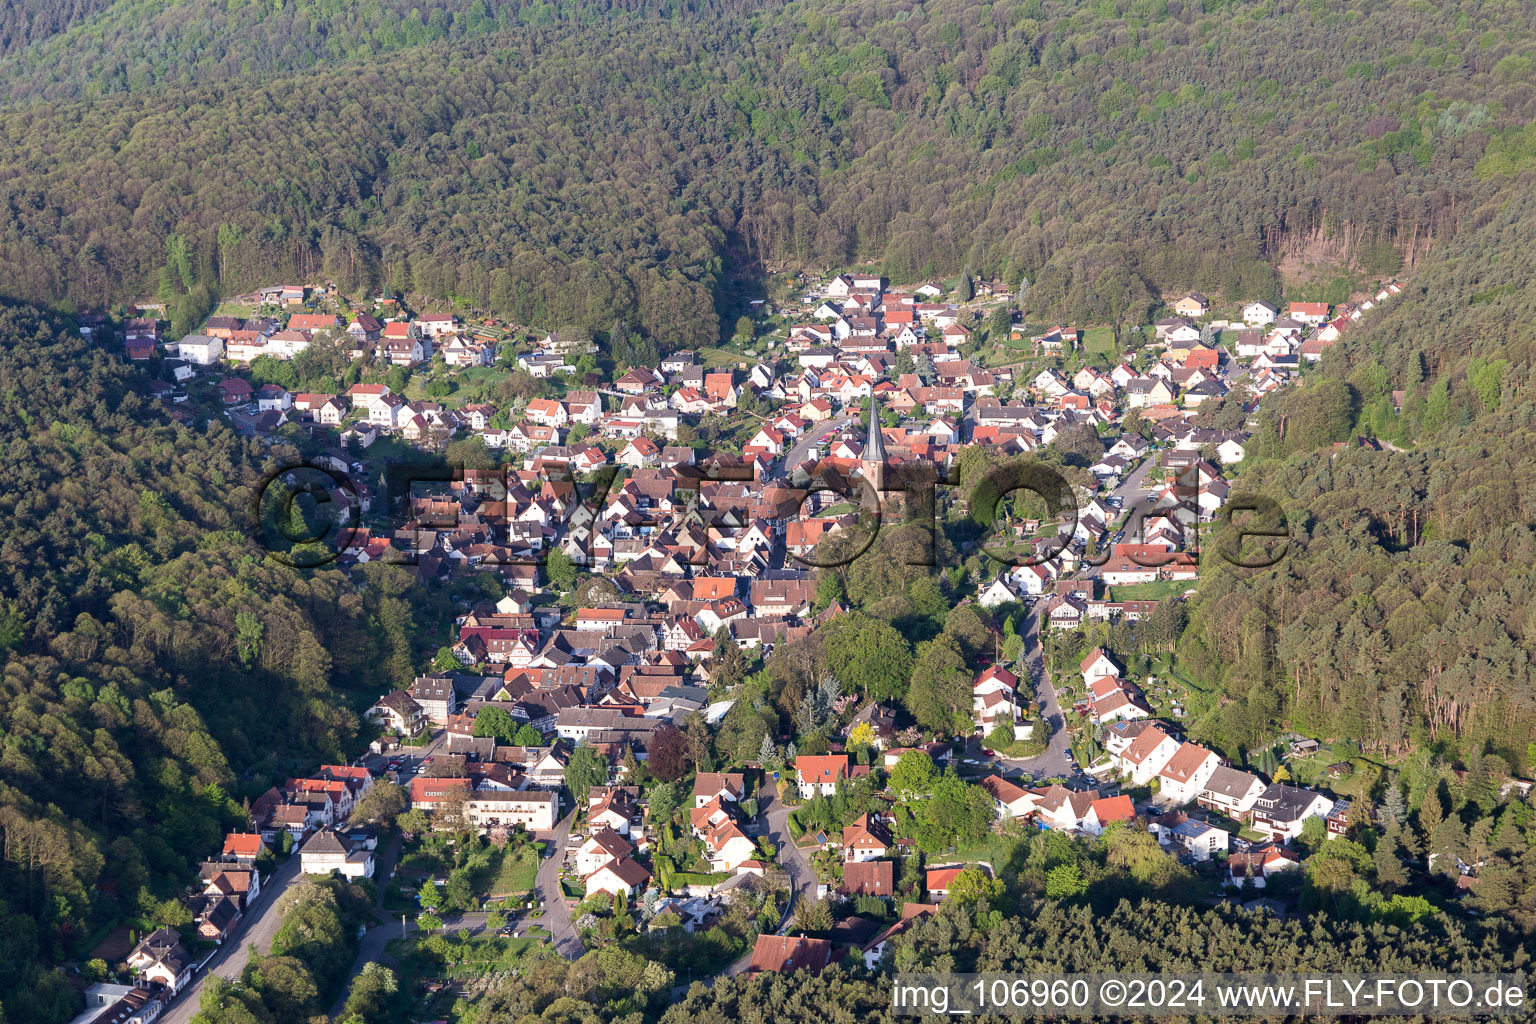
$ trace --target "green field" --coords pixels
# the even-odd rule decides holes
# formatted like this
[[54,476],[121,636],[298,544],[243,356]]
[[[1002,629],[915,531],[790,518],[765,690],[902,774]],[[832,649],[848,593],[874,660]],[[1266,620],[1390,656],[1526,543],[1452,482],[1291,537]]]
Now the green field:
[[473,882],[476,894],[491,898],[526,893],[533,889],[539,862],[541,844],[535,844],[516,851],[508,850],[493,856],[482,871],[477,872]]
[[1116,354],[1118,349],[1113,328],[1107,327],[1097,327],[1083,331],[1083,346],[1085,351],[1089,353],[1101,352],[1110,355]]
[[1194,585],[1193,581],[1158,580],[1145,583],[1118,585],[1110,588],[1111,600],[1115,601],[1136,600],[1161,600],[1167,597],[1181,595],[1187,589],[1191,589]]

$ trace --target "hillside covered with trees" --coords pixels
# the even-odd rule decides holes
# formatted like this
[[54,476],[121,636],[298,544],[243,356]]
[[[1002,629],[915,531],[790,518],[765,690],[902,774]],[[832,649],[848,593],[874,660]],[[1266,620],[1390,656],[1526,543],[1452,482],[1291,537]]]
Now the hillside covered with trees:
[[1320,3],[1019,0],[1011,3],[750,3],[629,5],[467,2],[262,5],[121,0],[100,10],[79,4],[66,27],[0,57],[5,153],[0,159],[0,277],[16,297],[85,306],[202,284],[225,293],[293,277],[453,298],[537,326],[601,329],[622,315],[669,348],[714,339],[727,269],[871,263],[897,281],[967,270],[1013,283],[1028,277],[1031,315],[1130,323],[1169,289],[1277,297],[1276,263],[1294,257],[1387,274],[1453,235],[1531,159],[1521,128],[1536,116],[1529,80],[1536,14],[1522,5],[1374,0],[1338,9]]
[[187,911],[175,898],[190,871],[243,819],[242,802],[317,759],[347,758],[357,735],[356,705],[373,699],[373,665],[407,679],[415,659],[413,617],[433,599],[412,593],[405,571],[388,566],[361,592],[338,571],[294,571],[261,556],[244,513],[265,456],[222,424],[195,431],[166,420],[158,404],[142,397],[143,372],[88,346],[49,315],[5,304],[0,307],[0,446],[6,453],[7,483],[0,491],[0,716],[0,836],[5,841],[0,877],[0,1020],[67,1020],[74,995],[52,965],[83,960],[96,928],[123,918],[175,923]]

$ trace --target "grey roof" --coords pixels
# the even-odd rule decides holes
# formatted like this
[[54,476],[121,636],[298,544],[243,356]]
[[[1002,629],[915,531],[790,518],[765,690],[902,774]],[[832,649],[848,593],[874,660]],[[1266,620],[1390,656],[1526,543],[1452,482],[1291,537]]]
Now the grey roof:
[[885,463],[887,459],[878,417],[878,402],[871,396],[867,439],[864,451],[861,457],[863,461]]
[[1207,791],[1234,799],[1239,798],[1246,794],[1258,780],[1256,776],[1225,766],[1220,766],[1212,774],[1205,787]]
[[1313,801],[1321,795],[1313,791],[1281,784],[1271,784],[1258,798],[1256,805],[1262,808],[1273,819],[1283,821],[1293,821],[1300,816]]

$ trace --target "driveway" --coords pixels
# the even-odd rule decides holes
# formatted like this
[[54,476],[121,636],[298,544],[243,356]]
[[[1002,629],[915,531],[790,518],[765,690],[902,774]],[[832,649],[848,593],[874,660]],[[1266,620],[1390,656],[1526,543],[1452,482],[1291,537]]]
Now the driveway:
[[265,951],[269,946],[282,917],[275,908],[282,894],[299,876],[300,858],[296,851],[275,870],[271,878],[266,882],[252,908],[248,910],[237,933],[225,942],[205,968],[182,991],[159,1019],[167,1024],[188,1024],[198,1010],[204,984],[212,974],[227,980],[237,979],[249,960],[252,946]]
[[565,860],[568,840],[576,814],[575,806],[558,824],[554,832],[541,838],[554,849],[554,854],[541,860],[536,879],[536,889],[542,901],[545,916],[539,922],[551,932],[553,948],[567,959],[578,959],[586,950],[573,926],[560,881],[560,870]]
[[[764,786],[759,790],[758,803],[766,824],[764,834],[774,842],[778,851],[778,859],[789,877],[791,890],[777,934],[784,934],[789,931],[797,903],[801,898],[814,899],[819,881],[815,871],[803,852],[794,843],[788,828],[789,807],[784,805],[770,786],[770,780],[765,780]],[[744,956],[721,972],[721,976],[734,976],[744,971],[751,961],[750,949]]]
[[1030,613],[1023,638],[1024,652],[1021,662],[1035,684],[1037,693],[1043,702],[1044,717],[1050,732],[1045,752],[1035,757],[1024,759],[997,759],[1007,768],[1021,770],[1035,777],[1070,777],[1076,773],[1066,754],[1069,746],[1063,711],[1056,696],[1055,687],[1045,666],[1040,636],[1040,611],[1044,606],[1042,602]]

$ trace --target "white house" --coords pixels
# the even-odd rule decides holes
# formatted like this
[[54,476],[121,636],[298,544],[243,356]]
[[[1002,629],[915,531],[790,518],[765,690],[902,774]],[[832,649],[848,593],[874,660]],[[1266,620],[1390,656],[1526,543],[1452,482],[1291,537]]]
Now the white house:
[[1023,788],[1004,778],[994,775],[990,775],[980,780],[980,784],[993,798],[997,815],[1001,819],[1006,819],[1026,816],[1036,809],[1040,798],[1036,793]]
[[1136,785],[1145,785],[1160,772],[1178,749],[1180,743],[1155,726],[1143,731],[1118,757],[1119,770]]
[[605,827],[589,838],[577,849],[575,860],[576,871],[583,877],[589,876],[611,861],[617,860],[627,856],[635,849],[628,840],[610,828]]
[[373,875],[374,863],[373,852],[360,846],[355,846],[344,836],[327,826],[315,832],[300,850],[301,866],[302,873],[324,875],[336,872],[349,879],[369,878]]
[[1095,647],[1084,659],[1080,666],[1085,686],[1090,688],[1101,679],[1109,677],[1121,677],[1123,670],[1103,648]]
[[640,864],[628,856],[617,860],[610,860],[584,878],[586,897],[590,898],[600,893],[615,895],[622,893],[626,896],[634,896],[650,880],[650,873]]
[[1271,784],[1256,800],[1253,807],[1252,827],[1257,831],[1268,835],[1277,842],[1287,842],[1300,836],[1306,818],[1317,816],[1325,818],[1333,806],[1333,799],[1315,791],[1281,784]]
[[1259,326],[1275,322],[1279,311],[1277,306],[1264,300],[1256,300],[1245,305],[1242,312],[1243,318],[1246,323],[1253,326]]
[[218,361],[223,355],[225,350],[223,339],[200,334],[191,334],[182,338],[178,347],[179,358],[200,365],[209,365]]
[[1197,799],[1200,805],[1219,812],[1238,821],[1247,820],[1257,799],[1266,787],[1265,783],[1255,775],[1225,766],[1219,766],[1211,773]]
[[799,793],[803,800],[819,795],[831,796],[835,793],[837,783],[848,778],[848,758],[846,754],[831,755],[799,755],[795,765]]
[[1019,597],[1008,581],[1008,577],[1001,576],[989,585],[977,598],[978,603],[987,608],[995,608],[1001,605],[1017,601]]
[[1226,853],[1230,838],[1228,833],[1205,822],[1192,819],[1184,819],[1176,824],[1158,829],[1159,838],[1162,842],[1183,847],[1197,861],[1208,861],[1217,853]]
[[1206,784],[1219,764],[1219,758],[1211,751],[1192,743],[1184,743],[1158,772],[1160,801],[1181,806],[1195,801],[1204,790]]

